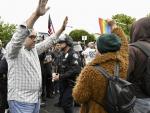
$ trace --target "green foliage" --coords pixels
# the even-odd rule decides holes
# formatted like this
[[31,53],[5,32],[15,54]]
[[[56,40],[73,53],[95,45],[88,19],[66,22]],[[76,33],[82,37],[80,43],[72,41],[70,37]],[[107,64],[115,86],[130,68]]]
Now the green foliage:
[[0,40],[2,40],[4,46],[5,45],[8,43],[12,36],[16,28],[16,25],[12,24],[5,23],[1,20],[1,16],[0,19]]
[[81,30],[77,29],[72,31],[68,34],[73,38],[74,41],[79,41],[83,42],[82,37],[83,36],[87,36],[87,40],[85,42],[86,44],[91,41],[95,41],[95,36],[93,34],[89,34],[87,31],[83,30]]
[[128,16],[124,14],[116,14],[118,15],[114,15],[113,14],[112,19],[116,21],[117,25],[121,27],[123,29],[127,36],[129,36],[130,32],[130,30],[131,26],[136,19],[130,16]]

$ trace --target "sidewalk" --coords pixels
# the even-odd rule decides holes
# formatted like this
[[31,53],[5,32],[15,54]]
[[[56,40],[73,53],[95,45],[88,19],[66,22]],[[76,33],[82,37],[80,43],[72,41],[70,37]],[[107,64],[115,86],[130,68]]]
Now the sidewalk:
[[[55,97],[51,99],[47,99],[46,103],[46,107],[41,107],[40,113],[64,113],[62,109],[63,108],[57,107],[55,107],[54,104],[58,102],[58,96]],[[75,107],[74,109],[74,113],[79,113],[79,107]]]

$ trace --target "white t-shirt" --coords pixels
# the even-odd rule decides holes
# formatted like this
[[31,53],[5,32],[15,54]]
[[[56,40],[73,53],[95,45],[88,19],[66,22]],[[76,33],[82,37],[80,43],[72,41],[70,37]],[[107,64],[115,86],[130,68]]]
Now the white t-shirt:
[[84,55],[85,59],[85,63],[87,64],[93,60],[95,56],[96,52],[96,49],[86,48],[88,49],[84,49],[86,50],[81,53]]

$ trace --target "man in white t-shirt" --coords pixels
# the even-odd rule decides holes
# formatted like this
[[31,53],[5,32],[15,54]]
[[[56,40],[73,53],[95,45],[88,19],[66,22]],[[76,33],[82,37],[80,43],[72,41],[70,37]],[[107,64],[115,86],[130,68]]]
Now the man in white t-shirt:
[[88,48],[85,49],[82,53],[84,56],[85,60],[85,64],[87,64],[92,61],[95,56],[95,51],[96,53],[95,46],[94,42],[89,42],[88,44]]

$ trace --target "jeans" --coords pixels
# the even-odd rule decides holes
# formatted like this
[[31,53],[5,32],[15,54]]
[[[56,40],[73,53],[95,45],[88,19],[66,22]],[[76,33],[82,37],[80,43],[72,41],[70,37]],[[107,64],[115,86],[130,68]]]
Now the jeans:
[[8,101],[10,113],[39,113],[40,107],[40,102],[36,103],[29,103],[14,101],[15,100],[12,100]]

